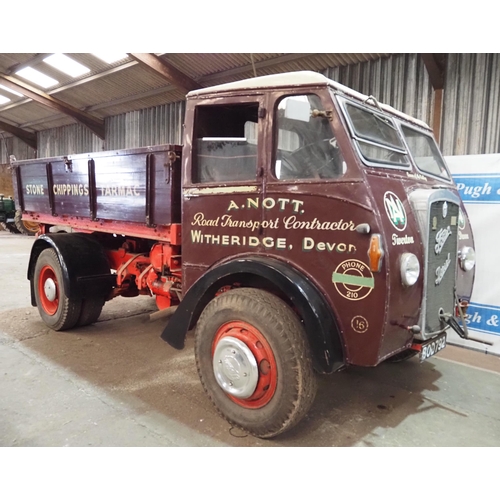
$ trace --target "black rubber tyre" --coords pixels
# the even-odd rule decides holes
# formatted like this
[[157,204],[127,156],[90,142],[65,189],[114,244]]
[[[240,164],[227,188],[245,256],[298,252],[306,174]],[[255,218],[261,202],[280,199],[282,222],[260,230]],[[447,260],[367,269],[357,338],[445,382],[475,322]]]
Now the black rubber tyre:
[[[221,415],[233,425],[261,438],[270,438],[290,429],[302,419],[312,405],[316,393],[317,381],[313,370],[310,350],[302,324],[291,308],[280,299],[265,291],[247,288],[237,288],[229,291],[213,299],[202,312],[195,331],[195,354],[199,377],[206,392]],[[256,353],[259,381],[254,393],[250,397],[240,398],[228,394],[217,381],[213,363],[213,359],[221,340],[233,339],[233,333],[251,351],[262,348],[263,355]],[[228,361],[229,374],[234,367],[240,370],[239,379],[246,376],[235,358]]]
[[81,310],[79,318],[76,324],[77,327],[89,325],[96,322],[100,315],[105,302],[105,298],[97,297],[93,298],[87,298],[82,301]]
[[58,331],[70,329],[75,326],[80,316],[82,301],[79,299],[71,299],[67,296],[67,292],[64,285],[62,272],[60,263],[56,253],[51,247],[42,251],[39,256],[36,263],[34,273],[34,290],[37,306],[42,320],[52,329]]
[[26,235],[31,236],[35,236],[39,230],[39,224],[32,222],[22,220],[22,212],[19,210],[17,210],[14,217],[14,222],[15,226],[20,233]]
[[10,223],[2,223],[0,224],[3,228],[4,230],[8,231],[13,234],[20,234],[19,230],[16,228],[13,222],[8,222]]

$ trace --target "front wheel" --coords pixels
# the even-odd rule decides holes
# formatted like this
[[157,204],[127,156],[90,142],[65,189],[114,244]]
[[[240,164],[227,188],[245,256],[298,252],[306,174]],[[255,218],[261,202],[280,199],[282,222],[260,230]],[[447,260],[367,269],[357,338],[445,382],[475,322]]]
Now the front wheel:
[[237,288],[229,291],[213,299],[204,310],[198,322],[195,333],[195,354],[198,371],[203,387],[218,410],[230,423],[258,437],[265,438],[273,437],[291,428],[301,420],[313,403],[316,391],[316,379],[313,371],[311,355],[302,324],[291,308],[276,296],[262,290],[245,288]]
[[61,264],[55,251],[51,248],[47,248],[41,252],[37,260],[34,272],[34,290],[37,306],[42,320],[51,328],[58,331],[69,329],[75,326],[80,316],[82,300],[69,298],[64,284]]

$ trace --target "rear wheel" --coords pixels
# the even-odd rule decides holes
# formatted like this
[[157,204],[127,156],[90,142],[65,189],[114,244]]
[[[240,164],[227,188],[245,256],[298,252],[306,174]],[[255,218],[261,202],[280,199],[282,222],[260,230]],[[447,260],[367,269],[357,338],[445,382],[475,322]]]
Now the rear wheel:
[[101,297],[96,297],[92,298],[87,298],[82,301],[80,315],[78,320],[76,326],[85,326],[96,322],[100,315],[105,302],[105,298]]
[[80,299],[70,299],[64,284],[61,265],[56,253],[51,247],[42,251],[38,257],[34,272],[34,289],[37,306],[42,320],[51,328],[55,330],[64,330],[69,329],[75,326],[80,316],[81,308],[82,303]]
[[230,423],[245,430],[258,437],[267,438],[275,436],[289,429],[299,422],[313,403],[316,391],[316,379],[313,371],[310,351],[301,322],[289,306],[270,293],[258,289],[240,288],[226,292],[211,301],[201,315],[195,333],[195,352],[198,371],[203,387],[218,410]]
[[15,226],[19,232],[26,235],[33,236],[39,231],[39,224],[35,222],[28,221],[22,220],[22,212],[18,209],[15,214],[14,221]]

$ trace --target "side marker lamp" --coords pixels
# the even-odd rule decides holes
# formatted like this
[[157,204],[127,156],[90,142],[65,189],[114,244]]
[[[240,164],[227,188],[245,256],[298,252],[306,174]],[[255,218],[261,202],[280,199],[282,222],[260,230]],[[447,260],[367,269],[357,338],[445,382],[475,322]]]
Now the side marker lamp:
[[373,234],[370,239],[370,243],[368,253],[370,269],[373,272],[380,272],[384,255],[384,251],[383,248],[380,234]]

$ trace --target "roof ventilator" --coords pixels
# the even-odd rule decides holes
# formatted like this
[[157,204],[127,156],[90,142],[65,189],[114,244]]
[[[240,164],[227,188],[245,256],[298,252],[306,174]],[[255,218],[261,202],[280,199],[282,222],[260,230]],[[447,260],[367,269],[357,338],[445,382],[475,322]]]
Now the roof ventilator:
[[375,97],[371,95],[370,96],[366,98],[363,102],[365,104],[369,102],[369,101],[373,101],[374,105],[381,111],[382,111],[382,109],[379,103]]

